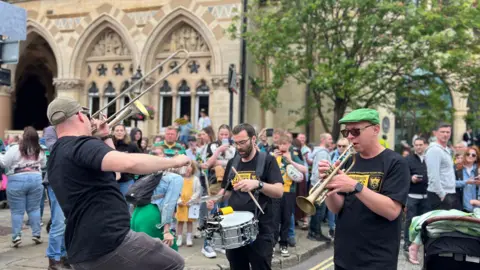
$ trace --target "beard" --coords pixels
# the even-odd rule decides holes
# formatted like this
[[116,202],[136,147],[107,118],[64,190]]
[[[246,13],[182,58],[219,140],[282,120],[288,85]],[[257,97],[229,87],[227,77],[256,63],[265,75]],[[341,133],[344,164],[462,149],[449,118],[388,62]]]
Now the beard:
[[[245,150],[240,152],[239,150],[239,155],[243,158],[245,158],[250,157],[248,156],[252,153],[253,149],[253,146],[251,142],[250,145]],[[241,153],[242,152],[244,153]]]

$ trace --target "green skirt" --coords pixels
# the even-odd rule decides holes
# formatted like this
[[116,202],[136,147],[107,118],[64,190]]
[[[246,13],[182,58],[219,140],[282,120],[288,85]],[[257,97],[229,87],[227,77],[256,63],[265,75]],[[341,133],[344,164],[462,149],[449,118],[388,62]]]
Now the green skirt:
[[[134,211],[132,215],[131,222],[131,229],[136,232],[142,232],[154,238],[164,239],[163,231],[163,227],[159,229],[156,225],[161,223],[161,214],[159,209],[157,205],[153,204],[142,206],[137,206]],[[176,236],[170,231],[174,237],[173,245],[170,247],[178,252],[178,247],[176,243]]]

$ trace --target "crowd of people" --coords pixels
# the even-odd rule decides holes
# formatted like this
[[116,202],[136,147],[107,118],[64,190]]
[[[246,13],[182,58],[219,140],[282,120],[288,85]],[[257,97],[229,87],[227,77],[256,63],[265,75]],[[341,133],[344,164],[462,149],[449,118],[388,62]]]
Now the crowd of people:
[[[110,127],[98,119],[91,119],[87,109],[71,99],[57,98],[49,106],[47,114],[52,125],[44,129],[42,138],[33,127],[26,127],[22,135],[9,137],[1,145],[0,165],[6,176],[6,189],[0,195],[9,203],[12,219],[12,247],[21,247],[24,212],[28,215],[27,225],[32,229],[32,242],[42,244],[41,229],[45,201],[50,205],[51,219],[48,223],[49,236],[46,254],[49,260],[49,269],[90,269],[183,269],[183,259],[176,251],[183,246],[193,247],[193,238],[205,238],[200,252],[208,258],[216,258],[218,252],[226,255],[232,269],[271,269],[271,260],[277,252],[284,257],[290,256],[288,247],[296,247],[295,226],[308,231],[308,239],[312,241],[335,242],[335,269],[371,269],[396,267],[400,245],[400,226],[405,215],[404,249],[409,252],[411,263],[418,263],[415,253],[418,249],[410,240],[408,231],[413,218],[435,209],[456,209],[470,213],[480,205],[479,150],[467,142],[457,145],[453,151],[447,147],[451,134],[451,126],[442,124],[435,131],[435,140],[431,142],[420,136],[413,138],[413,151],[403,156],[384,147],[381,141],[378,113],[370,109],[354,110],[338,123],[345,125],[340,139],[334,141],[330,133],[322,133],[318,145],[308,144],[305,134],[295,134],[279,128],[257,131],[249,124],[240,124],[233,128],[222,124],[215,132],[207,115],[202,113],[202,125],[195,131],[187,116],[166,129],[164,134],[153,137],[137,128],[129,128],[121,124]],[[207,226],[207,219],[228,205],[237,211],[253,212],[258,223],[258,234],[253,244],[234,249],[217,248],[198,228]],[[311,188],[326,177],[333,164],[339,164],[342,154],[353,145],[355,162],[347,161],[345,168],[352,166],[348,174],[340,171],[327,186],[330,191],[325,202],[315,204],[315,214],[308,216],[298,208],[295,201],[298,196],[307,196]],[[164,171],[149,204],[134,205],[126,200],[129,190],[146,177],[154,177],[157,171]],[[200,197],[222,195],[221,199],[199,202]],[[321,226],[326,221],[329,232],[323,232]]]

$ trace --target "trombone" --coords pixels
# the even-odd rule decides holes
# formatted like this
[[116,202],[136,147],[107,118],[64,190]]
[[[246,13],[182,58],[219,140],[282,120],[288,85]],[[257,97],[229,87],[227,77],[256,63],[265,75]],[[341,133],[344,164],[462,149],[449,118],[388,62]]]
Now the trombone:
[[[181,53],[185,53],[185,58],[181,63],[161,77],[146,89],[141,92],[128,103],[121,108],[121,109],[110,116],[103,123],[108,123],[111,127],[122,121],[136,114],[141,113],[147,117],[150,115],[145,107],[139,100],[139,99],[159,83],[186,64],[190,57],[190,55],[188,51],[184,49],[180,49],[172,54],[160,63],[144,76],[122,92],[102,108],[90,116],[93,118],[97,117],[100,113],[116,102],[118,99],[127,95],[131,98],[130,93],[135,86],[146,80],[148,76],[149,76],[160,68],[166,63],[176,56]],[[91,132],[95,133],[96,129]]]
[[328,176],[323,180],[319,179],[319,180],[311,189],[309,193],[308,197],[299,196],[296,199],[297,206],[304,212],[309,215],[313,215],[316,210],[315,203],[322,204],[325,200],[329,191],[326,187],[328,184],[343,166],[350,157],[354,158],[353,159],[352,163],[349,167],[344,173],[348,173],[353,167],[355,163],[355,154],[353,151],[353,144],[349,144],[347,148],[338,159],[342,162],[336,167],[331,166],[327,173]]

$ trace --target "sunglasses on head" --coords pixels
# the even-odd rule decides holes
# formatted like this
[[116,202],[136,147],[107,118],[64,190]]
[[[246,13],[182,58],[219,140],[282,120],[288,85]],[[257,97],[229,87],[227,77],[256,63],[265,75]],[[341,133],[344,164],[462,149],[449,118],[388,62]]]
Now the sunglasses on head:
[[350,134],[355,137],[357,137],[361,134],[361,130],[362,131],[369,127],[374,126],[374,124],[371,124],[369,125],[362,128],[360,128],[344,129],[340,131],[342,135],[342,136],[346,138]]

